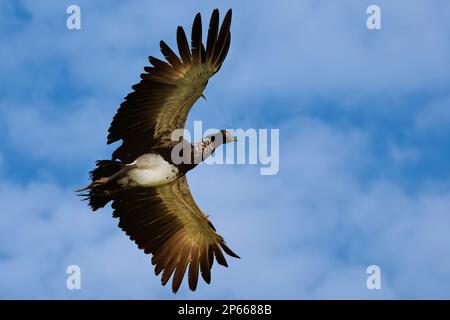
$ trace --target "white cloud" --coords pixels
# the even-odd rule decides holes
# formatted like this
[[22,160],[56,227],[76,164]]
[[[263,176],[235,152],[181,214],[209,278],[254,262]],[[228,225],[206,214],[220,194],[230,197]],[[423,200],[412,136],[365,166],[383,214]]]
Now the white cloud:
[[[256,95],[263,90],[275,95],[296,93],[301,96],[310,94],[336,98],[341,97],[353,98],[364,97],[368,94],[384,97],[396,96],[427,87],[436,82],[448,80],[450,65],[447,57],[450,52],[450,48],[445,31],[447,23],[443,20],[434,18],[442,8],[435,6],[429,2],[419,1],[412,4],[406,10],[404,5],[385,1],[379,2],[385,27],[379,31],[370,31],[365,28],[366,8],[370,2],[350,1],[351,5],[344,5],[330,1],[314,2],[297,2],[274,6],[250,7],[237,11],[234,28],[237,32],[227,73],[228,84],[227,89],[238,93],[243,87]],[[260,16],[266,19],[255,19],[249,24],[245,17]],[[278,23],[267,23],[274,20]]]
[[0,121],[4,123],[8,140],[13,148],[21,152],[23,156],[40,159],[45,159],[66,167],[81,160],[92,159],[93,155],[105,153],[106,145],[106,134],[110,119],[110,111],[115,107],[105,108],[110,102],[97,100],[82,100],[73,104],[70,111],[66,110],[59,110],[57,106],[46,106],[42,103],[38,109],[34,105],[20,106],[10,109],[5,108],[4,112],[0,112],[4,118]]
[[[446,214],[450,206],[449,191],[436,191],[432,185],[414,195],[408,194],[392,181],[375,180],[368,184],[362,181],[358,171],[371,158],[370,147],[364,133],[337,129],[313,119],[295,120],[301,124],[300,130],[286,130],[284,143],[297,145],[300,153],[284,152],[281,159],[282,169],[277,177],[259,176],[257,168],[229,166],[201,166],[188,176],[194,196],[232,248],[242,256],[241,260],[229,258],[230,268],[214,267],[211,287],[201,283],[197,293],[190,293],[184,285],[178,296],[173,296],[168,288],[160,288],[158,277],[154,277],[149,257],[140,252],[117,227],[107,208],[93,215],[86,205],[78,200],[69,187],[61,187],[51,183],[37,182],[21,185],[2,182],[0,196],[1,212],[6,212],[0,231],[9,241],[1,245],[0,271],[8,277],[2,277],[1,296],[21,298],[33,297],[62,298],[337,298],[447,297],[448,293],[445,284],[448,278],[447,255],[450,245],[445,237]],[[373,263],[381,265],[383,273],[383,290],[378,292],[365,290],[365,267]],[[65,290],[65,267],[77,263],[82,269],[82,291]],[[412,290],[413,285],[421,290]]]
[[407,146],[401,146],[390,143],[387,147],[388,152],[388,156],[393,162],[396,166],[400,167],[406,165],[404,164],[417,163],[421,156],[420,152],[417,147]]
[[[233,42],[226,64],[220,74],[221,86],[210,91],[219,96],[229,96],[225,102],[235,106],[235,97],[242,102],[243,92],[252,97],[246,100],[258,105],[261,90],[274,96],[297,95],[304,98],[322,96],[358,103],[368,94],[387,98],[426,89],[434,90],[433,82],[448,82],[450,66],[448,59],[450,48],[447,38],[448,20],[434,18],[443,15],[448,4],[437,5],[426,1],[417,1],[407,7],[387,1],[378,2],[382,9],[383,30],[370,31],[365,28],[366,9],[370,2],[350,1],[348,5],[326,1],[289,1],[275,6],[268,0],[256,6],[235,1],[220,6],[223,12],[229,7],[234,7]],[[174,45],[176,24],[184,25],[189,32],[193,14],[198,11],[203,12],[204,25],[208,20],[210,9],[219,4],[206,5],[199,1],[188,3],[180,1],[155,5],[145,1],[137,1],[129,4],[101,5],[80,1],[84,26],[80,30],[70,31],[64,28],[65,7],[47,2],[42,6],[27,2],[26,7],[33,16],[32,22],[11,38],[5,49],[5,68],[10,73],[25,72],[30,65],[51,64],[54,60],[68,64],[63,75],[86,87],[98,90],[105,94],[125,96],[132,83],[136,82],[149,54],[160,56],[158,43],[161,38]],[[21,79],[25,90],[46,81],[40,74],[31,74],[32,83],[26,78]]]
[[[154,276],[150,261],[117,227],[108,209],[94,215],[72,192],[75,183],[50,170],[51,182],[29,181],[19,184],[2,177],[0,185],[0,210],[3,214],[0,232],[7,241],[0,243],[0,296],[9,298],[393,298],[448,298],[449,265],[446,212],[450,210],[449,185],[445,182],[426,184],[418,180],[414,194],[380,168],[371,132],[350,123],[345,126],[332,125],[319,118],[298,117],[279,124],[281,141],[280,173],[272,177],[260,177],[256,167],[201,166],[189,175],[194,196],[232,248],[242,256],[241,260],[229,259],[230,269],[214,267],[212,285],[199,284],[198,293],[189,293],[185,287],[174,297]],[[382,0],[383,30],[369,37],[365,28],[365,3],[353,1],[351,6],[313,1],[299,3],[292,1],[277,5],[228,4],[234,8],[233,43],[226,65],[208,87],[208,99],[217,109],[198,110],[206,117],[225,124],[227,116],[257,127],[256,115],[265,114],[268,107],[299,112],[307,99],[330,98],[352,105],[379,95],[392,101],[418,89],[435,90],[435,84],[447,83],[449,74],[447,20],[434,18],[444,12],[429,2],[419,1],[406,10],[404,6]],[[9,74],[27,75],[11,81],[19,95],[9,92],[0,105],[1,125],[5,127],[8,147],[27,157],[44,161],[54,168],[61,165],[69,167],[105,156],[105,133],[111,117],[132,83],[136,81],[148,54],[157,54],[158,39],[174,40],[176,23],[181,23],[189,29],[194,12],[209,13],[202,2],[158,4],[137,1],[127,5],[105,5],[80,2],[84,19],[81,32],[64,30],[65,5],[49,2],[25,4],[33,16],[31,23],[11,36],[0,60],[0,70]],[[446,127],[445,102],[425,109],[417,117],[416,128]],[[416,146],[408,142],[388,144],[388,159],[400,165],[416,160]],[[383,273],[381,292],[365,290],[365,266],[379,263]],[[70,264],[79,264],[82,269],[82,291],[65,290],[65,268]],[[60,90],[71,92],[71,85],[82,91],[74,103],[59,105],[54,95]],[[272,98],[287,96],[296,103],[281,105],[270,104]],[[1,149],[9,168],[15,164]],[[388,110],[392,104],[381,105]]]
[[417,129],[421,131],[427,131],[437,133],[442,133],[447,131],[450,126],[450,97],[446,97],[446,98],[438,100],[429,104],[424,105],[417,113],[415,119],[416,130]]

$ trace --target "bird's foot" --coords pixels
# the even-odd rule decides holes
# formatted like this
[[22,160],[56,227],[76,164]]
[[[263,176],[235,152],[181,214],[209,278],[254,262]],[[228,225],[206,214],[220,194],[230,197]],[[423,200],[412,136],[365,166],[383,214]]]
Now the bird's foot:
[[94,187],[101,185],[103,185],[109,182],[110,180],[110,178],[106,177],[104,177],[94,181],[90,186],[91,188]]

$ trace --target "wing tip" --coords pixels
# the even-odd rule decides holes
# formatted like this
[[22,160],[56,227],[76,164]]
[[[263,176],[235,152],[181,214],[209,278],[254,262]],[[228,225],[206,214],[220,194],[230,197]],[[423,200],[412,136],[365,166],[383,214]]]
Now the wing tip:
[[227,17],[228,15],[231,22],[232,14],[232,8],[229,8],[225,16],[225,20]]
[[230,256],[238,259],[240,259],[242,258],[235,253],[223,242],[221,242],[220,245],[225,252]]

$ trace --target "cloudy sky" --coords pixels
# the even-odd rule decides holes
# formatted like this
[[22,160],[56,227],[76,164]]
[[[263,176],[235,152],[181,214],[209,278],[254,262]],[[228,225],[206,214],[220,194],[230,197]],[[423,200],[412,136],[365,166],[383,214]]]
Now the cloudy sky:
[[[191,299],[242,298],[289,299],[350,298],[365,299],[396,298],[450,298],[450,3],[442,1],[321,0],[283,1],[94,1],[28,1],[6,0],[0,2],[0,77],[0,216],[0,298],[86,298]],[[72,191],[88,182],[88,173],[96,159],[109,158],[114,146],[106,146],[106,131],[117,107],[139,77],[149,55],[160,57],[158,41],[162,39],[174,46],[176,26],[183,25],[189,31],[195,13],[201,12],[205,23],[214,7],[224,10],[233,7],[232,44],[225,64],[204,91],[209,100],[197,102],[187,121],[204,120],[204,127],[227,128],[280,128],[280,171],[274,176],[261,176],[258,165],[202,165],[187,176],[197,202],[211,217],[216,227],[242,259],[229,259],[229,269],[214,265],[211,286],[201,282],[196,293],[189,292],[184,283],[176,296],[155,277],[149,258],[118,229],[109,207],[94,214]],[[66,7],[72,3],[81,7],[81,30],[66,29]],[[373,3],[381,7],[382,30],[368,30],[366,8]],[[81,267],[81,290],[66,289],[66,267],[75,264]],[[366,289],[366,267],[375,264],[381,268],[381,290]]]

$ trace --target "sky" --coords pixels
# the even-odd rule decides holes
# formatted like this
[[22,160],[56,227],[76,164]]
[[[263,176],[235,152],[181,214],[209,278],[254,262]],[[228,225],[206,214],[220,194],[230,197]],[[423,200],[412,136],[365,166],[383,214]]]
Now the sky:
[[[97,1],[0,1],[0,129],[0,299],[450,299],[450,3],[442,1],[320,0],[284,1]],[[149,256],[144,254],[118,227],[109,206],[94,214],[72,191],[88,183],[88,173],[97,159],[108,159],[115,146],[106,145],[107,129],[116,110],[148,62],[148,55],[159,57],[159,39],[175,46],[176,26],[183,25],[189,33],[195,14],[201,11],[204,27],[212,10],[217,7],[223,15],[228,8],[233,8],[232,44],[221,71],[211,79],[205,91],[208,101],[198,101],[189,115],[187,128],[196,120],[203,120],[203,127],[280,129],[280,169],[276,175],[262,176],[257,165],[201,165],[187,175],[191,190],[200,207],[210,215],[215,227],[241,259],[228,258],[229,269],[214,264],[211,285],[200,282],[196,293],[189,291],[185,282],[176,296],[155,277]],[[66,7],[74,3],[81,8],[81,30],[66,29]],[[77,264],[81,270],[81,290],[70,290],[66,288],[66,267]],[[366,8],[373,3],[381,7],[381,30],[368,30]],[[368,290],[366,268],[375,264],[381,269],[381,289]]]

